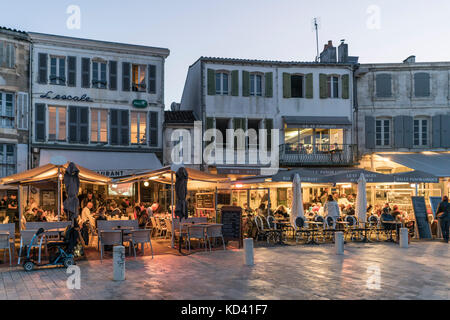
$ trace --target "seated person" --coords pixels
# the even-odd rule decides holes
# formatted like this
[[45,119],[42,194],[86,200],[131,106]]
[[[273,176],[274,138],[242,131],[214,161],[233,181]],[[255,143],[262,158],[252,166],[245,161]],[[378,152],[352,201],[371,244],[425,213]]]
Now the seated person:
[[105,213],[106,210],[105,207],[100,207],[98,211],[97,218],[96,216],[95,222],[95,226],[97,229],[97,221],[101,220],[102,221],[108,220],[107,219]]
[[389,213],[389,214],[391,213],[391,209],[389,203],[386,203],[382,210],[382,213]]
[[344,214],[347,215],[354,216],[355,214],[355,210],[351,204],[348,204],[344,210],[343,211]]
[[35,222],[47,222],[46,214],[43,210],[39,209],[37,212],[35,219]]
[[260,216],[267,217],[268,213],[268,211],[267,211],[264,203],[261,203],[257,211],[257,214]]
[[381,215],[380,220],[381,218],[382,225],[385,229],[390,230],[394,227],[393,226],[392,224],[387,224],[382,222],[387,221],[394,221],[395,219],[391,214],[383,210],[383,213]]
[[285,206],[281,205],[276,209],[274,216],[278,218],[285,219],[289,218],[289,215]]
[[402,214],[397,205],[394,205],[393,208],[393,212],[392,210],[391,214],[394,218],[394,220],[400,220],[402,216]]
[[111,212],[110,214],[112,218],[121,218],[122,214],[121,210],[118,208],[116,203],[114,202],[112,202],[110,206],[112,211]]
[[138,223],[140,228],[144,228],[147,224],[149,220],[149,216],[146,210],[142,210],[141,212],[140,210],[140,214],[138,218]]

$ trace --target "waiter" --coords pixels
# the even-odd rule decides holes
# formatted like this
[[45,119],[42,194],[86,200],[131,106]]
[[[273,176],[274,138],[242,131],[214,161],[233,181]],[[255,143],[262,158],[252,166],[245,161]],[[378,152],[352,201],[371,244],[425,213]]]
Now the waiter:
[[448,201],[448,197],[444,195],[442,203],[440,203],[436,213],[436,215],[439,220],[444,240],[444,242],[448,243],[449,241],[450,218],[450,205]]

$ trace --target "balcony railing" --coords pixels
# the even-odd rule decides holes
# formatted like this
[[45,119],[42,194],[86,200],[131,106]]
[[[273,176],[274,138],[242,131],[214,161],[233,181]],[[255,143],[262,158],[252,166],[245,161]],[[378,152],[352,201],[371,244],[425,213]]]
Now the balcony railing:
[[291,144],[284,144],[280,146],[280,164],[283,165],[293,166],[310,165],[336,165],[340,166],[345,165],[350,165],[354,163],[355,152],[355,146],[347,144],[331,144],[309,145],[305,145],[297,143]]

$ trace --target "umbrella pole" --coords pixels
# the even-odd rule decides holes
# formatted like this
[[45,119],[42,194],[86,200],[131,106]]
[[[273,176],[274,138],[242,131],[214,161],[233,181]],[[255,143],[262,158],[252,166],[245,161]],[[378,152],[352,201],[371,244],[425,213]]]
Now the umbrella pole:
[[57,181],[58,199],[57,203],[58,205],[57,211],[58,215],[58,221],[60,221],[61,207],[61,186],[60,171],[60,167],[58,167]]

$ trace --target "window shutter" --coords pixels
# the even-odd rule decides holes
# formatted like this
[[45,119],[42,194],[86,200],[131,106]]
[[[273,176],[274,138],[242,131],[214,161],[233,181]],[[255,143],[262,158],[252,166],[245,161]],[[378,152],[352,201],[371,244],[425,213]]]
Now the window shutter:
[[433,148],[437,148],[441,147],[441,119],[442,115],[436,115],[432,117],[432,146]]
[[283,98],[291,98],[292,94],[291,93],[291,75],[288,73],[283,73]]
[[450,115],[446,114],[448,115],[442,115],[441,118],[441,147],[446,148],[450,148],[450,131],[449,127],[450,123]]
[[325,74],[321,74],[319,75],[320,89],[320,99],[324,99],[328,98],[328,92],[327,79],[327,75]]
[[426,97],[430,96],[430,75],[427,73],[422,72],[418,73],[414,73],[414,88],[415,96],[418,97]]
[[90,59],[88,58],[82,58],[82,80],[81,87],[84,88],[90,88]]
[[413,146],[413,117],[411,116],[403,116],[403,133],[404,131],[403,146],[406,148],[412,148]]
[[273,73],[271,72],[267,72],[269,73],[265,73],[265,96],[268,98],[272,98],[273,96]]
[[248,71],[242,71],[242,95],[246,97],[250,96],[250,87],[249,89],[250,83],[250,75]]
[[368,149],[374,149],[375,147],[375,118],[371,116],[366,116],[365,119],[365,147]]
[[231,95],[234,96],[239,96],[239,71],[237,70],[235,70],[231,72]]
[[70,56],[69,58],[68,56],[68,80],[67,82],[68,86],[73,87],[77,86],[76,85],[76,57],[74,57]]
[[151,94],[156,94],[156,65],[149,65],[148,85],[148,92]]
[[0,41],[0,67],[4,65],[3,64],[5,61],[5,52],[4,54],[5,43],[2,41]]
[[120,144],[123,145],[129,145],[129,114],[128,110],[122,110],[120,113]]
[[205,131],[209,129],[213,129],[214,127],[214,118],[206,118],[206,127]]
[[400,148],[405,147],[405,142],[404,137],[405,139],[404,124],[404,117],[402,116],[398,116],[394,117],[394,147],[396,148]]
[[265,128],[267,131],[267,151],[269,151],[271,150],[272,142],[272,132],[271,132],[273,128],[273,119],[265,119]]
[[117,90],[117,61],[109,61],[109,89],[112,90]]
[[118,145],[119,143],[119,121],[118,116],[119,118],[118,111],[118,110],[111,109],[110,112],[110,144],[113,145]]
[[17,127],[18,129],[27,130],[28,128],[28,117],[29,113],[28,100],[28,93],[19,92],[17,96]]
[[36,129],[36,141],[45,141],[45,104],[41,103],[36,103],[35,123]]
[[349,75],[343,75],[342,78],[342,98],[345,99],[349,99]]
[[79,137],[78,142],[81,143],[87,143],[89,142],[88,129],[89,115],[88,108],[86,107],[78,107],[79,117],[78,116],[79,121],[78,126]]
[[392,95],[392,78],[390,74],[377,74],[376,77],[376,96],[381,98],[386,97],[391,97]]
[[77,135],[78,129],[77,131],[78,121],[78,111],[76,107],[70,106],[69,107],[69,142],[76,143],[77,143],[78,138]]
[[48,64],[48,55],[44,53],[39,53],[38,56],[38,83],[43,84],[47,84],[48,80],[47,72]]
[[216,91],[215,84],[215,70],[211,69],[207,69],[207,91],[208,95],[215,95]]
[[158,145],[158,112],[149,112],[150,121],[149,119],[150,128],[149,133],[150,131],[150,146],[155,147],[159,146]]
[[16,67],[15,66],[15,48],[14,44],[10,43],[8,43],[7,46],[7,67],[12,68]]
[[313,74],[311,73],[307,74],[306,74],[305,78],[306,84],[306,93],[305,97],[308,99],[312,99],[313,97]]
[[126,62],[123,62],[122,65],[122,91],[130,91],[131,83],[130,67],[130,63]]

